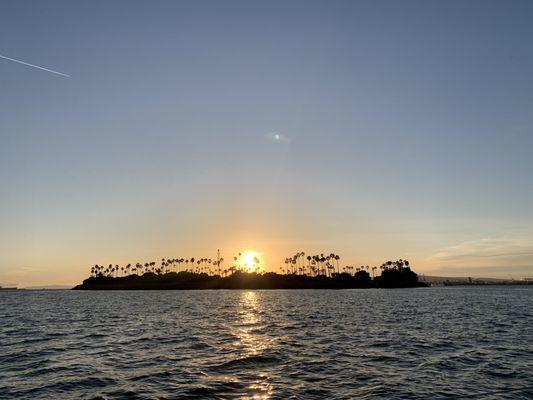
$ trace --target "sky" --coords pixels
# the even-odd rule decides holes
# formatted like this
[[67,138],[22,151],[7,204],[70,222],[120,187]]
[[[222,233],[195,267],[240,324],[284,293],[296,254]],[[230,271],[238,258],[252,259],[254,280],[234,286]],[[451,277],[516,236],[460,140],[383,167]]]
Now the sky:
[[93,264],[143,262],[168,257],[215,257],[218,247],[226,259],[245,249],[259,252],[265,269],[274,270],[295,252],[339,254],[344,265],[378,265],[389,259],[409,259],[415,271],[426,275],[519,278],[533,275],[533,64],[533,1],[92,1],[2,1],[0,8],[0,54],[71,76],[67,77],[0,58],[0,283],[24,286],[79,283]]

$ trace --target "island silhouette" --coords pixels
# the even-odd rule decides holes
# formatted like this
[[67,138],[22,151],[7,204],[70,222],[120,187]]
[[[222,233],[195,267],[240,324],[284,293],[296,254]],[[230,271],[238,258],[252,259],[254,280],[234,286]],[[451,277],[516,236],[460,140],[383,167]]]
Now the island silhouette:
[[388,261],[378,266],[362,266],[358,267],[347,265],[341,268],[339,264],[340,256],[335,254],[306,256],[304,252],[299,252],[285,259],[285,268],[281,268],[281,273],[271,272],[263,272],[258,258],[254,256],[248,264],[243,263],[241,253],[234,257],[232,265],[228,268],[223,267],[224,259],[218,256],[215,260],[207,258],[179,258],[161,259],[161,263],[152,262],[129,264],[122,266],[110,264],[106,266],[95,265],[91,269],[91,276],[72,289],[77,290],[179,290],[202,289],[334,289],[377,288],[403,288],[424,287],[428,284],[418,281],[418,276],[411,268],[407,260]]

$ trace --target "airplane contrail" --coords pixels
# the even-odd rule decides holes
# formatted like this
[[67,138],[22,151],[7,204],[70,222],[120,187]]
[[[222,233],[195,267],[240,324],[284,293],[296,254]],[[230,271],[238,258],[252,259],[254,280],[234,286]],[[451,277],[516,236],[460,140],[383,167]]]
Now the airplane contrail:
[[46,68],[36,65],[32,64],[19,60],[4,56],[0,54],[0,58],[1,58],[18,63],[28,66],[32,67],[45,71],[65,77],[70,78],[71,78],[71,76],[67,74],[66,74],[56,71]]

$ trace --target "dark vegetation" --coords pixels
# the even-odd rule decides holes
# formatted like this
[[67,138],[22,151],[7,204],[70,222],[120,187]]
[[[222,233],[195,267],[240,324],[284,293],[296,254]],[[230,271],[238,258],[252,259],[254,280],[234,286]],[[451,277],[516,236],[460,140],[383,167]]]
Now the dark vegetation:
[[97,265],[91,269],[91,277],[73,289],[80,290],[103,290],[204,289],[337,289],[360,288],[398,288],[428,286],[419,280],[417,274],[411,270],[407,260],[389,261],[380,266],[381,274],[376,276],[377,267],[357,267],[347,266],[340,268],[338,255],[305,256],[303,252],[285,260],[286,266],[282,273],[268,272],[261,272],[258,259],[254,258],[252,266],[239,264],[239,257],[234,257],[234,264],[226,269],[222,268],[223,258],[211,259],[162,259],[161,266],[156,266],[154,262],[142,264],[128,265],[124,267],[115,266],[101,267]]

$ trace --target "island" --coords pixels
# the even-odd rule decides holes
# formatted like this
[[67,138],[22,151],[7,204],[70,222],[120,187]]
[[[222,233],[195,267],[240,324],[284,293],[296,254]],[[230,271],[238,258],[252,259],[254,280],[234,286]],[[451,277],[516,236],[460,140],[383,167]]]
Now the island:
[[[371,277],[369,271],[375,272],[378,267],[371,267],[343,268],[343,272],[333,267],[325,268],[293,268],[292,260],[287,264],[291,266],[282,273],[268,272],[261,272],[256,269],[232,267],[217,274],[217,268],[206,270],[199,268],[174,271],[167,267],[174,264],[173,260],[162,259],[162,268],[155,268],[155,263],[137,264],[133,268],[129,263],[127,267],[111,266],[104,268],[97,266],[91,268],[91,276],[72,289],[77,290],[187,290],[210,289],[356,289],[379,288],[404,288],[427,287],[426,283],[419,281],[418,276],[410,267],[408,262],[403,260],[383,263],[380,267],[381,271],[380,275]],[[220,259],[208,264],[220,265]],[[191,265],[195,264],[195,260],[191,259]]]

